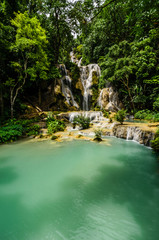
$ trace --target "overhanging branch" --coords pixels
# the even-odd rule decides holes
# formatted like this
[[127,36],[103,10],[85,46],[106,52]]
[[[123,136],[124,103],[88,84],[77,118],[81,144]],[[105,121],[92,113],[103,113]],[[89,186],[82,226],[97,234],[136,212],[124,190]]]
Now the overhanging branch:
[[103,9],[112,3],[118,0],[114,0],[110,1],[110,2],[105,4],[100,7],[97,8],[100,9],[90,20],[91,21],[99,15]]

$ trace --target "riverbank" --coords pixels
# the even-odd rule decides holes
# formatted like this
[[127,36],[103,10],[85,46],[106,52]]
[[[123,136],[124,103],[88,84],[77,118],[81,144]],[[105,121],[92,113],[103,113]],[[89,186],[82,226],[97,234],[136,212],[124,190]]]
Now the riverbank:
[[[58,114],[50,113],[46,112],[40,113],[39,121],[36,122],[32,120],[23,120],[19,122],[25,123],[23,133],[17,137],[12,140],[16,140],[21,138],[27,137],[25,128],[26,122],[35,122],[31,124],[31,128],[35,129],[35,124],[39,131],[30,131],[28,135],[32,138],[39,139],[51,139],[59,142],[66,141],[71,141],[75,139],[85,140],[92,141],[96,130],[100,130],[102,132],[102,136],[114,136],[118,138],[122,138],[128,140],[133,140],[138,142],[147,146],[151,146],[151,142],[154,138],[159,125],[159,122],[155,123],[139,122],[124,122],[122,125],[117,122],[112,122],[107,118],[103,117],[102,112],[98,111],[92,111],[84,112],[80,111],[78,112],[67,112]],[[47,116],[54,118],[56,122],[64,121],[66,125],[66,129],[63,131],[48,134],[47,124]],[[72,124],[74,117],[85,113],[85,117],[89,117],[91,121],[90,128],[88,129],[82,130],[78,127],[75,129],[73,129]],[[111,117],[114,118],[113,114]],[[59,129],[57,128],[56,132]],[[19,128],[19,124],[17,127]],[[28,125],[27,128],[28,131]]]
[[[126,122],[122,125],[116,122],[112,123],[110,123],[103,121],[99,122],[97,121],[96,123],[92,123],[90,128],[85,130],[75,129],[72,128],[72,124],[67,124],[65,131],[61,132],[57,132],[54,134],[56,137],[55,141],[61,142],[66,141],[71,141],[75,139],[85,140],[92,141],[95,135],[95,130],[99,130],[99,128],[102,132],[102,137],[109,136],[114,136],[118,138],[122,138],[128,140],[133,140],[140,143],[140,144],[144,144],[146,146],[151,146],[151,140],[154,140],[155,133],[158,128],[159,123],[134,123]],[[53,136],[47,134],[47,129],[43,128],[42,131],[41,135],[40,135],[34,138],[39,139],[47,139],[52,137]]]

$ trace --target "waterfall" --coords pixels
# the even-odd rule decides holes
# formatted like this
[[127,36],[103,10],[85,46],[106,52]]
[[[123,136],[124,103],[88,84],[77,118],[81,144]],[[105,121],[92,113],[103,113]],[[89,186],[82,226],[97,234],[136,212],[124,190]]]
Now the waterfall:
[[98,105],[102,110],[103,104],[102,103],[102,99],[103,89],[102,89],[99,96],[98,101]]
[[91,94],[90,89],[92,85],[93,72],[96,72],[97,73],[97,77],[99,77],[101,75],[100,66],[99,68],[98,64],[88,64],[90,65],[80,67],[80,71],[81,81],[84,89],[83,104],[83,110],[88,111],[90,108],[89,104],[90,92]]
[[64,95],[66,99],[66,102],[70,105],[72,105],[76,107],[76,108],[80,108],[79,107],[75,100],[74,99],[71,87],[71,79],[68,74],[66,68],[67,67],[63,64],[61,64],[60,67],[63,77],[61,78],[62,92]]
[[93,76],[93,72],[96,72],[98,78],[101,74],[100,68],[98,64],[90,64],[86,66],[81,66],[82,58],[79,60],[75,57],[73,52],[70,53],[71,61],[76,64],[80,69],[80,77],[82,85],[84,90],[83,101],[83,110],[85,111],[89,111],[90,109],[90,105],[89,101],[91,96],[91,91]]
[[137,127],[127,127],[127,134],[126,139],[129,140],[133,140],[138,142],[143,138],[142,134],[143,136],[143,132]]
[[94,121],[98,121],[103,120],[103,113],[99,111],[87,111],[89,112],[85,111],[80,111],[82,112],[73,112],[69,113],[69,121],[72,122],[73,122],[74,118],[80,116],[82,116],[86,118],[89,118],[91,122]]

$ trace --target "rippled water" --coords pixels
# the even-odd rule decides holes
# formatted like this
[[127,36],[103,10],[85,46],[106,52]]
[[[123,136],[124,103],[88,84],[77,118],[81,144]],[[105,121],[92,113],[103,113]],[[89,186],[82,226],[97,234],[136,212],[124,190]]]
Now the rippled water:
[[78,141],[54,144],[50,141],[38,142],[23,142],[0,146],[0,240],[111,240],[159,240],[159,168],[156,155],[149,149],[136,143],[114,138],[109,138],[110,146],[103,145],[96,143]]

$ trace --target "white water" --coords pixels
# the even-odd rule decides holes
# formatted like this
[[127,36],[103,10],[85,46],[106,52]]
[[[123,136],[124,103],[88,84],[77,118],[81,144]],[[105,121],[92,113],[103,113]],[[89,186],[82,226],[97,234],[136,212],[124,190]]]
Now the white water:
[[98,106],[102,109],[103,108],[102,99],[103,89],[102,89],[99,96],[98,101]]
[[89,100],[91,96],[91,91],[92,83],[93,73],[94,71],[97,75],[97,77],[100,77],[101,73],[101,72],[100,68],[98,64],[90,64],[86,66],[81,66],[82,58],[79,60],[75,57],[73,52],[70,53],[71,61],[76,64],[80,69],[80,76],[81,82],[83,86],[84,91],[83,102],[83,110],[85,111],[89,111],[90,109],[90,105]]
[[72,105],[76,107],[76,108],[80,108],[79,107],[75,100],[74,99],[74,98],[71,87],[71,78],[69,76],[67,72],[66,67],[63,63],[61,66],[60,64],[60,68],[61,70],[64,74],[65,75],[61,78],[62,92],[64,95],[66,99],[66,102],[70,105]]
[[100,77],[101,73],[100,68],[98,65],[99,64],[88,64],[90,65],[80,67],[81,77],[81,81],[84,89],[83,104],[83,110],[88,111],[90,108],[89,103],[90,93],[91,95],[90,89],[92,85],[93,72],[96,72],[97,73],[97,77]]
[[139,140],[143,138],[143,132],[141,131],[142,130],[136,127],[128,127],[127,130],[127,135],[126,140],[133,140],[137,142],[141,141]]
[[103,113],[99,111],[81,111],[79,112],[73,112],[69,113],[69,121],[72,122],[73,122],[74,118],[80,116],[82,116],[90,118],[90,121],[99,121],[103,120]]

